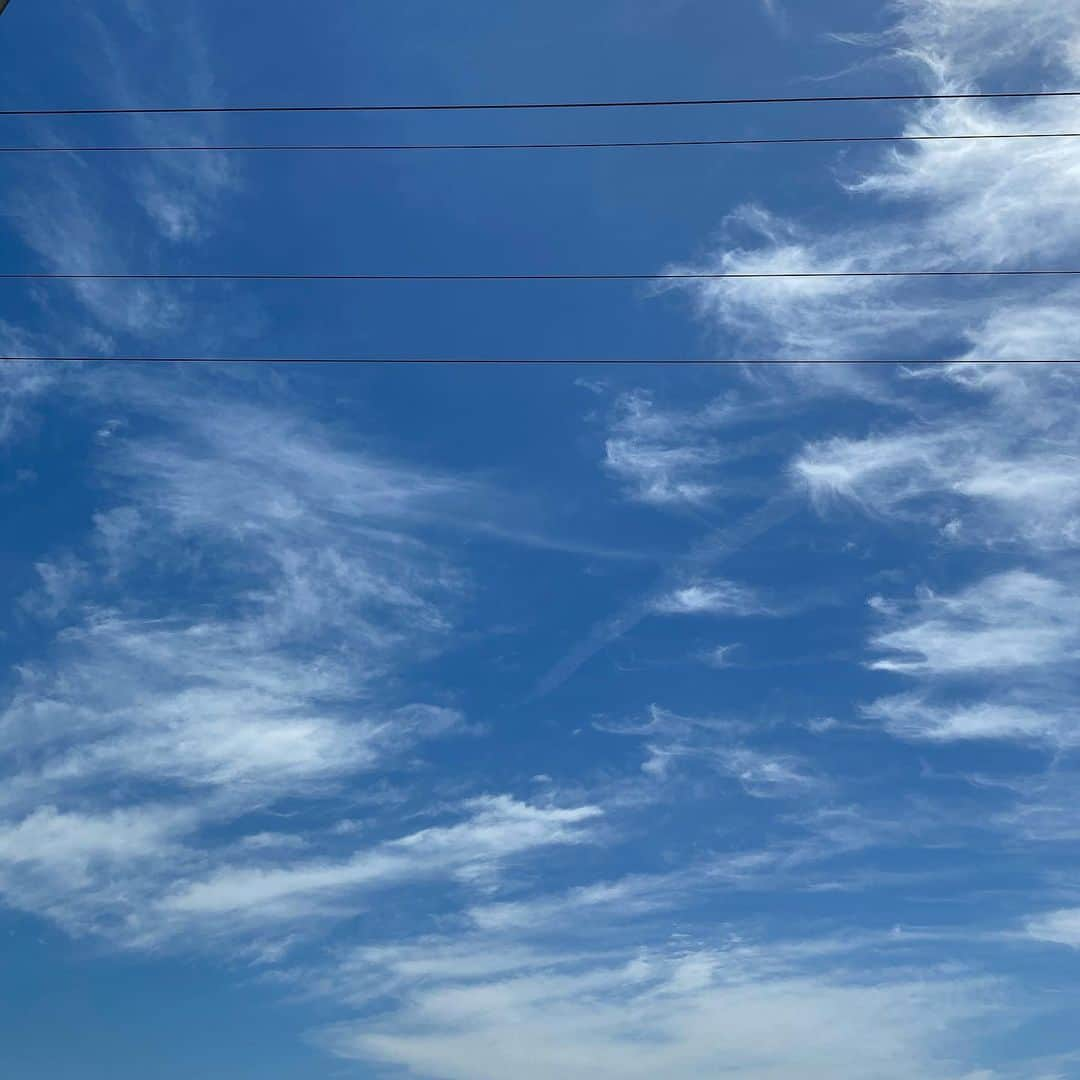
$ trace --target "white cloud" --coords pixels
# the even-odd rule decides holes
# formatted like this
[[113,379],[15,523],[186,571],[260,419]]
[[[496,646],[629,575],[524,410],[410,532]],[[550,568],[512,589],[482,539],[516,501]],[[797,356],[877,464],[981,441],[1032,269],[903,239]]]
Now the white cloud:
[[714,483],[703,479],[716,464],[723,460],[723,453],[717,445],[697,439],[692,443],[687,441],[685,427],[698,427],[688,418],[656,412],[649,394],[639,391],[624,396],[619,400],[617,416],[605,445],[605,466],[611,473],[624,481],[631,496],[639,501],[660,506],[703,503],[715,493]]
[[739,437],[731,429],[751,418],[765,414],[771,405],[768,398],[751,397],[733,389],[695,410],[657,407],[650,392],[639,389],[619,396],[605,445],[605,468],[622,482],[629,498],[658,507],[681,509],[703,506],[737,491],[733,476],[735,462],[766,452],[774,443],[771,439]]
[[740,747],[718,753],[716,760],[718,767],[740,783],[748,795],[760,798],[780,798],[804,796],[821,788],[822,781],[810,773],[804,762],[794,755],[764,752],[745,747]]
[[473,800],[469,805],[470,816],[461,824],[425,829],[341,861],[302,862],[286,867],[224,867],[208,878],[180,885],[162,900],[160,907],[168,915],[203,917],[219,916],[266,921],[316,916],[328,903],[348,893],[450,875],[472,877],[509,857],[552,845],[585,843],[591,839],[588,823],[601,814],[596,807],[539,808],[501,796]]
[[180,829],[190,825],[190,815],[157,807],[146,807],[135,810],[119,810],[98,815],[61,813],[54,807],[47,806],[35,811],[27,817],[0,830],[0,860],[9,865],[24,865],[82,873],[88,863],[96,860],[117,863],[159,854],[164,843],[168,843]]
[[1075,701],[1076,683],[1072,673],[1080,647],[1080,606],[1071,588],[1059,580],[1019,569],[986,577],[958,593],[942,596],[923,589],[910,612],[890,603],[876,608],[891,627],[873,637],[870,644],[879,655],[869,667],[919,679],[920,691],[880,698],[861,710],[899,738],[937,742],[1004,739],[1066,747],[1076,743],[1080,729]]
[[87,578],[87,568],[81,561],[69,554],[52,559],[43,560],[34,565],[41,583],[40,590],[26,594],[22,599],[23,606],[29,610],[49,618],[56,618],[66,611],[77,597]]
[[872,641],[874,649],[891,655],[871,663],[875,669],[914,675],[963,675],[986,671],[998,672],[1065,663],[1076,658],[1080,644],[1080,606],[1074,593],[1058,581],[1020,570],[990,576],[954,596],[941,596],[926,592],[920,597],[916,612],[895,629],[877,635]]
[[930,72],[939,72],[944,65],[955,67],[957,80],[994,74],[1015,64],[1029,62],[1034,55],[1048,67],[1080,68],[1080,9],[1073,0],[1020,7],[1008,0],[901,0],[895,6],[900,18],[890,37],[900,50],[914,50],[914,58],[923,63]]
[[[227,154],[151,154],[128,169],[104,173],[75,155],[56,156],[45,171],[37,161],[16,165],[0,209],[21,241],[48,271],[63,273],[153,273],[168,269],[162,262],[178,248],[205,244],[220,223],[227,198],[242,187],[234,161]],[[34,348],[19,351],[105,355],[117,349],[116,338],[128,335],[154,344],[161,353],[182,333],[187,352],[202,348],[235,330],[249,310],[245,301],[232,293],[226,310],[217,299],[204,292],[196,320],[190,290],[163,282],[73,280],[36,285],[31,297],[47,317]],[[76,15],[77,32],[102,62],[108,85],[93,88],[93,95],[117,101],[143,101],[173,96],[189,100],[213,100],[217,94],[202,31],[191,11],[155,11],[128,4],[134,27],[83,8]],[[166,142],[208,144],[225,132],[220,117],[188,116],[181,135],[159,116],[113,116],[109,128],[120,143],[147,144]],[[131,30],[145,62],[136,69],[130,64],[130,40],[123,37]],[[50,140],[59,145],[71,141],[68,132],[54,129]]]
[[1049,365],[1019,369],[948,367],[931,372],[971,396],[948,415],[937,418],[933,426],[922,424],[860,439],[840,438],[809,444],[793,463],[793,472],[821,506],[838,497],[852,500],[873,514],[949,528],[947,533],[955,542],[990,546],[1017,545],[1050,551],[1074,546],[1080,538],[1080,454],[1078,381],[1074,369]]
[[526,1080],[557,1075],[576,1080],[613,1076],[690,1078],[727,1072],[752,1080],[845,1076],[857,1080],[909,1080],[914,1076],[958,1080],[964,1068],[953,1063],[966,1025],[994,1008],[990,987],[961,977],[885,975],[873,980],[842,972],[808,972],[766,950],[697,948],[641,950],[635,955],[594,955],[525,948],[482,938],[471,947],[430,942],[366,953],[362,960],[381,975],[375,980],[398,996],[398,1008],[384,1016],[340,1025],[325,1034],[325,1041],[340,1056],[400,1066],[434,1080],[481,1080],[512,1075]]
[[595,842],[594,827],[601,813],[597,807],[536,807],[501,795],[470,800],[460,823],[422,829],[341,859],[313,854],[313,840],[290,833],[254,833],[222,847],[199,834],[202,826],[215,823],[214,805],[145,803],[108,810],[64,812],[50,805],[0,824],[0,895],[9,905],[50,918],[72,932],[104,934],[123,947],[175,946],[199,949],[216,942],[233,951],[268,933],[313,933],[324,919],[357,911],[371,892],[450,878],[462,886],[481,884],[488,888],[504,863],[551,847]]
[[1063,945],[1073,948],[1080,948],[1080,909],[1070,908],[1050,912],[1033,917],[1026,923],[1026,931],[1029,936],[1037,940]]
[[678,588],[659,598],[655,604],[655,612],[666,615],[720,615],[745,616],[768,613],[751,589],[723,579],[715,579]]
[[[55,384],[55,372],[44,363],[12,361],[0,363],[0,447],[23,432],[28,420],[30,404]],[[44,353],[43,345],[36,336],[0,318],[0,356],[38,356]]]
[[[600,798],[538,807],[504,795],[465,802],[462,819],[425,828],[388,822],[399,788],[358,774],[398,769],[427,740],[465,727],[458,710],[408,690],[408,676],[447,642],[470,584],[432,538],[432,523],[475,516],[478,486],[323,436],[310,418],[267,404],[267,385],[158,369],[152,378],[104,375],[86,391],[149,422],[118,426],[95,447],[108,487],[76,574],[55,561],[43,576],[43,611],[72,617],[49,651],[21,670],[0,731],[12,768],[0,797],[0,886],[8,903],[123,943],[246,946],[270,964],[327,915],[355,913],[385,889],[409,887],[411,904],[461,927],[455,941],[400,941],[352,952],[342,971],[317,971],[349,1001],[394,994],[395,1006],[334,1030],[328,1041],[338,1053],[441,1078],[737,1075],[753,1080],[846,1076],[858,1080],[975,1080],[966,1026],[988,1010],[988,988],[953,969],[894,970],[874,956],[844,967],[800,966],[780,944],[760,950],[599,942],[623,921],[684,907],[696,881],[736,889],[837,890],[884,878],[884,870],[818,865],[915,831],[904,814],[879,822],[863,807],[813,804],[830,787],[809,763],[742,719],[689,718],[658,709],[620,733],[640,737],[646,775],[630,781],[686,803],[700,786],[762,798],[805,799],[810,810],[728,799],[756,826],[807,834],[713,856],[707,866],[577,885],[553,896],[524,873],[507,899],[503,866],[604,839]],[[821,502],[843,495],[884,517],[940,526],[949,542],[1058,554],[1080,536],[1076,386],[1072,371],[978,366],[895,378],[793,368],[787,387],[858,392],[877,405],[910,398],[903,427],[809,445],[794,470]],[[895,223],[824,235],[747,208],[728,221],[731,247],[706,262],[721,269],[864,269],[886,264],[949,265],[953,259],[1051,258],[1076,240],[1075,149],[1062,144],[938,146],[899,153],[851,186],[853,200],[892,199]],[[881,699],[867,710],[902,738],[1067,740],[1057,669],[1076,660],[1076,597],[1061,566],[995,574],[954,595],[922,595],[912,609],[883,602],[876,668],[920,679],[920,693]],[[802,355],[936,345],[995,357],[1072,348],[1074,292],[1061,288],[1036,307],[1024,285],[990,301],[888,283],[804,281],[710,285],[696,297],[740,341]],[[727,428],[785,407],[763,375],[757,397],[731,396],[690,411],[660,410],[641,392],[623,398],[606,443],[606,466],[634,500],[691,514],[735,490],[729,463],[777,444],[725,438]],[[132,191],[147,220],[129,242],[108,227],[95,193],[57,183],[19,223],[45,264],[95,268],[105,252],[118,269],[206,236],[231,177],[209,174],[137,173]],[[1027,22],[998,2],[904,3],[953,23],[919,60],[955,79],[969,8],[1002,24],[982,39],[989,54],[1044,48],[1049,62],[1074,63],[1041,17]],[[648,614],[766,615],[751,589],[699,575],[706,558],[593,636],[602,644]],[[105,331],[154,336],[188,324],[179,293],[79,286],[78,299]],[[919,130],[1057,121],[1058,114],[1033,106],[912,110]],[[998,689],[1002,673],[1015,685],[995,700],[942,704],[935,695],[944,682],[971,678]],[[1016,197],[1049,170],[1047,212],[1062,223],[1056,233]],[[1032,920],[1031,937],[1073,936],[1071,912]],[[536,931],[594,934],[586,951],[527,940]],[[427,794],[405,782],[423,812],[447,797],[443,774]],[[928,388],[961,403],[948,417],[918,398]],[[721,555],[756,533],[738,526],[714,544]],[[426,903],[449,884],[465,906]],[[360,804],[372,811],[362,822],[338,817]],[[279,803],[308,799],[295,821]]]
[[632,483],[635,497],[643,502],[661,505],[679,503],[695,504],[706,501],[714,492],[710,485],[690,479],[693,474],[700,473],[715,463],[716,459],[707,449],[690,446],[663,446],[649,445],[623,438],[610,438],[605,445],[605,463],[608,469]]
[[559,932],[571,922],[580,928],[585,922],[609,929],[617,922],[632,920],[658,909],[677,907],[684,901],[690,875],[678,871],[663,875],[638,875],[576,887],[564,894],[534,896],[527,899],[493,902],[471,908],[468,913],[469,921],[480,930],[490,932],[526,931],[535,933],[546,929]]
[[[28,615],[66,615],[52,645],[19,670],[0,718],[0,749],[9,765],[0,799],[0,829],[15,844],[49,822],[32,812],[47,803],[78,845],[90,852],[98,829],[112,828],[119,844],[147,848],[144,862],[114,861],[110,874],[86,873],[77,888],[50,871],[13,870],[4,877],[9,902],[48,914],[70,928],[151,944],[172,930],[160,902],[180,881],[211,880],[227,871],[287,881],[338,857],[330,840],[308,853],[300,842],[260,848],[242,844],[250,812],[270,812],[286,798],[364,800],[361,774],[416,767],[411,755],[427,740],[468,731],[458,710],[443,704],[411,700],[399,684],[404,669],[441,649],[467,583],[445,557],[421,537],[427,526],[477,492],[472,485],[377,460],[369,453],[329,443],[285,408],[245,403],[221,380],[179,377],[167,387],[155,376],[106,372],[90,387],[114,417],[120,401],[132,421],[94,449],[105,469],[107,506],[95,515],[92,534],[66,561],[42,562],[39,594],[25,606]],[[473,855],[446,856],[456,874],[497,861],[484,857],[487,829],[526,836],[530,825],[497,801],[473,811]],[[372,857],[391,861],[402,881],[417,864],[402,843]],[[213,838],[224,825],[239,835],[231,846]],[[199,948],[209,940],[196,931],[180,940]]]
[[897,695],[878,700],[863,709],[864,715],[883,722],[887,731],[900,738],[938,742],[996,739],[1007,739],[1061,742],[1073,737],[1072,732],[1078,727],[1072,718],[1063,732],[1062,719],[1055,710],[1040,709],[994,701],[946,705],[933,703],[918,695]]
[[753,728],[744,721],[725,717],[697,717],[682,715],[653,703],[646,711],[645,718],[639,721],[610,722],[598,721],[595,725],[598,729],[612,734],[630,736],[645,736],[655,739],[686,739],[699,732],[711,738],[731,737],[749,732]]
[[825,789],[825,782],[797,755],[746,744],[747,737],[755,733],[755,726],[742,720],[686,717],[654,705],[643,722],[596,723],[597,729],[616,735],[643,738],[646,756],[641,769],[653,782],[673,784],[680,797],[685,797],[690,793],[684,784],[688,769],[695,766],[737,782],[747,795],[756,798],[795,798],[811,796]]
[[53,920],[72,932],[119,929],[130,914],[146,904],[160,875],[178,871],[190,861],[182,842],[197,824],[197,815],[189,808],[146,803],[137,806],[91,811],[63,811],[54,806],[42,806],[23,818],[9,818],[0,823],[0,895],[8,905]]
[[709,666],[720,669],[733,666],[731,654],[740,647],[738,643],[733,643],[716,646],[701,655],[701,660]]
[[[880,405],[890,396],[910,412],[904,423],[812,443],[795,459],[794,472],[824,508],[829,497],[848,497],[875,515],[930,525],[950,544],[1063,551],[1080,542],[1080,398],[1075,367],[944,366],[930,371],[865,373],[842,367],[802,367],[757,374],[757,382],[816,384],[819,390],[857,393]],[[687,269],[742,273],[1019,268],[1061,265],[1080,247],[1080,144],[1075,140],[920,142],[878,154],[843,181],[843,197],[863,212],[856,226],[812,228],[755,205],[727,214],[720,245]],[[862,357],[1054,360],[1074,357],[1080,295],[1073,284],[1005,279],[969,283],[843,278],[680,283],[734,354],[829,358]],[[1004,0],[899,0],[897,24],[886,34],[859,38],[858,45],[884,49],[931,91],[945,92],[1029,81],[1033,70],[1044,85],[1069,85],[1080,72],[1080,2],[1017,4]],[[1007,100],[912,103],[904,112],[903,131],[915,135],[1070,130],[1072,99]],[[948,406],[920,395],[929,383],[948,396]],[[709,485],[709,470],[698,471],[696,482]]]
[[[1001,789],[1012,797],[1008,805],[993,816],[993,824],[1011,836],[1017,837],[1032,850],[1046,850],[1047,845],[1062,846],[1061,850],[1070,850],[1080,837],[1080,808],[1077,804],[1076,793],[1080,780],[1080,774],[1064,760],[1038,775],[1022,775],[1005,779],[976,776],[973,781],[977,785]],[[1055,852],[1051,857],[1057,859],[1059,855]]]
[[[724,272],[844,272],[869,270],[1019,267],[1050,264],[1074,251],[1079,237],[1075,176],[1080,165],[1080,152],[1074,140],[917,142],[883,153],[845,184],[846,197],[863,204],[872,199],[891,204],[878,221],[816,231],[780,218],[759,206],[747,206],[727,217],[723,246],[692,268]],[[889,354],[901,360],[956,347],[956,339],[978,341],[982,328],[1004,305],[1028,305],[1046,294],[1015,282],[952,290],[941,282],[806,279],[770,281],[716,281],[687,284],[703,315],[717,322],[738,350],[766,349],[798,358]],[[888,39],[896,57],[932,91],[977,90],[980,78],[1000,84],[1007,62],[1019,65],[1008,74],[1015,80],[1023,65],[1039,65],[1048,84],[1068,84],[1080,69],[1077,2],[1028,5],[1022,18],[1015,4],[938,3],[934,0],[903,0],[901,21]],[[1022,101],[938,101],[911,106],[903,133],[917,135],[1069,130],[1073,107],[1068,99],[1045,98]],[[1025,360],[1065,355],[1072,337],[1066,334],[1038,341],[1051,353],[1032,356],[1029,341],[1017,342]],[[897,356],[898,339],[906,356]]]
[[[8,744],[30,749],[30,740],[62,742],[36,772],[25,771],[22,779],[28,788],[73,789],[108,778],[135,777],[190,786],[210,786],[228,790],[240,802],[316,791],[320,783],[374,768],[418,742],[461,729],[460,713],[423,704],[384,710],[351,702],[355,693],[344,670],[324,662],[315,671],[287,656],[256,656],[232,648],[226,627],[196,626],[176,631],[131,624],[109,627],[110,641],[97,644],[78,669],[64,672],[65,691],[47,698],[26,687],[1,720]],[[135,644],[155,647],[156,655],[149,659],[133,656]]]
[[[112,83],[110,96],[119,102],[160,98],[171,92],[191,101],[213,100],[222,96],[208,54],[206,31],[195,12],[164,12],[139,2],[127,4],[147,56],[154,59],[137,70],[122,62],[126,51],[111,23],[90,13],[85,19],[100,50],[108,59]],[[160,155],[142,163],[131,174],[132,193],[153,229],[165,240],[175,243],[195,243],[205,240],[219,222],[222,200],[239,186],[236,164],[228,155],[204,154]],[[175,125],[169,125],[169,142],[212,143],[223,135],[226,127],[218,116],[188,117],[178,140]],[[124,119],[133,141],[149,143],[162,141],[163,125],[159,117],[135,115]]]
[[[879,278],[763,277],[673,283],[667,288],[690,289],[698,315],[722,328],[734,355],[840,359],[872,354],[899,332],[909,333],[922,322],[934,326],[941,304],[929,297],[916,304],[901,302],[895,286]],[[726,215],[723,224],[725,247],[692,264],[668,267],[671,273],[729,274],[841,274],[871,270],[910,257],[893,238],[839,233],[821,239],[791,221],[782,220],[760,206],[745,206]]]

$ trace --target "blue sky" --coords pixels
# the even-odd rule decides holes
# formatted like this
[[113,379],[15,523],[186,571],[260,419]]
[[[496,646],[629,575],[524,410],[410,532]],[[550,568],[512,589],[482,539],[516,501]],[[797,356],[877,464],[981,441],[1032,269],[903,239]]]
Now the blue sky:
[[[1066,281],[799,280],[706,282],[659,289],[621,283],[255,284],[5,283],[0,329],[4,354],[932,358],[936,365],[640,368],[6,365],[0,370],[1,625],[0,630],[0,1056],[7,1074],[41,1080],[102,1077],[629,1078],[1056,1080],[1080,1076],[1073,998],[1080,944],[1078,761],[1080,397],[1072,366],[1000,362],[1075,356],[1080,292]],[[873,147],[350,156],[48,156],[4,161],[0,254],[5,271],[609,272],[942,269],[1070,265],[1080,247],[1080,150],[1064,140]],[[1080,4],[1073,0],[899,0],[891,4],[605,0],[582,4],[191,5],[14,3],[0,22],[0,87],[11,106],[696,97],[1074,86],[1080,76]],[[5,120],[4,141],[481,141],[1072,130],[1075,103],[1052,100],[593,113]]]

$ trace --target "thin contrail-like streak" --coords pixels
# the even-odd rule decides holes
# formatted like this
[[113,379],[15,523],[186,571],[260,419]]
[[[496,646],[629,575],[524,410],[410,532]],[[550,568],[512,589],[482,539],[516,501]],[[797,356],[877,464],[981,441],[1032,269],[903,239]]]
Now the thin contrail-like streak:
[[774,497],[733,525],[713,531],[664,574],[653,588],[631,600],[613,615],[595,624],[587,637],[554,665],[538,682],[526,700],[532,702],[542,699],[560,686],[597,653],[635,627],[654,611],[657,600],[673,587],[681,582],[688,566],[700,564],[712,565],[734,553],[798,511],[805,504],[798,492],[787,491]]

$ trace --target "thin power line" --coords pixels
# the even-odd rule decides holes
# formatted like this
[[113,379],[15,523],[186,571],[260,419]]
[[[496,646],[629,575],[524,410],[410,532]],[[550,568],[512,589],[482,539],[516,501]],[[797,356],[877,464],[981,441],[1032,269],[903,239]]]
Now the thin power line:
[[119,281],[181,281],[214,282],[239,281],[268,282],[607,282],[814,279],[1057,277],[1080,276],[1080,268],[1052,268],[1048,269],[931,270],[877,271],[737,272],[581,273],[532,273],[512,274],[490,273],[139,273],[37,272],[0,273],[0,280],[64,281],[70,280]]
[[601,100],[554,102],[500,102],[466,103],[276,105],[139,106],[29,108],[0,110],[0,116],[48,116],[272,113],[436,112],[455,111],[611,109],[704,106],[724,106],[858,102],[900,102],[987,99],[1019,99],[1079,97],[1080,90],[1038,91],[977,91],[945,93],[849,95],[781,96],[746,98],[623,100]]
[[368,144],[345,143],[331,144],[278,144],[158,145],[146,144],[110,145],[0,146],[0,154],[108,153],[261,152],[379,152],[430,151],[519,151],[750,146],[927,142],[996,140],[1071,139],[1080,137],[1080,132],[1046,132],[1042,133],[1004,133],[798,137],[666,140],[505,143]]
[[750,365],[849,365],[916,366],[952,364],[976,365],[986,363],[1009,364],[1078,364],[1080,359],[968,359],[952,360],[930,359],[732,358],[530,358],[508,357],[483,358],[465,357],[286,357],[132,356],[54,355],[43,356],[11,355],[0,357],[0,362],[61,362],[247,364],[305,364],[374,366],[673,366],[716,367]]

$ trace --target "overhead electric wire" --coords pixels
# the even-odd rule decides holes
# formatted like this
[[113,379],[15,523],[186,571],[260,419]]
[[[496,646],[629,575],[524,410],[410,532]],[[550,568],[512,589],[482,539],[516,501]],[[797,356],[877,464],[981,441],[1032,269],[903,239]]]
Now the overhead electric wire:
[[491,358],[459,357],[306,357],[302,356],[282,357],[219,357],[184,355],[162,356],[26,355],[0,356],[0,362],[154,363],[245,364],[308,364],[374,366],[659,366],[819,365],[868,365],[917,366],[955,364],[974,365],[987,363],[1004,364],[1078,364],[1080,359],[965,359],[807,358],[550,358],[495,357]]
[[1080,268],[1019,269],[852,271],[590,273],[241,273],[198,273],[16,272],[0,274],[0,281],[157,281],[223,282],[232,281],[270,282],[600,282],[831,279],[1054,277],[1080,276]]
[[863,102],[903,102],[959,100],[1054,98],[1080,97],[1080,90],[1026,90],[1022,91],[976,91],[939,93],[783,96],[728,98],[641,99],[637,100],[585,100],[556,102],[380,103],[301,105],[220,105],[71,107],[0,109],[0,116],[176,115],[251,114],[394,112],[437,112],[460,111],[617,109],[643,108]]
[[998,140],[1067,139],[1080,138],[1080,132],[1008,133],[784,137],[556,142],[422,143],[386,144],[350,143],[305,143],[156,145],[152,144],[105,145],[2,145],[0,151],[4,154],[243,152],[397,152],[422,151],[512,151],[573,150],[810,145]]
[[[682,281],[877,278],[950,278],[1080,276],[1080,268],[1041,269],[625,273],[462,273],[396,274],[350,273],[128,273],[60,272],[0,273],[0,280],[190,281],[347,282]],[[875,95],[827,95],[792,97],[484,103],[292,105],[0,109],[0,116],[25,116],[268,113],[400,112],[591,109],[824,103],[1080,97],[1080,91],[1010,91]],[[523,150],[733,146],[1077,138],[1080,132],[1010,133],[995,134],[842,136],[718,139],[642,140],[578,142],[394,144],[296,144],[0,146],[0,153],[107,153],[162,152]],[[921,365],[985,362],[975,359],[683,358],[268,357],[32,355],[0,356],[6,362],[78,362],[267,364],[605,366],[669,365],[702,366],[822,364]],[[994,360],[1008,364],[1080,363],[1073,359],[1045,360]]]

